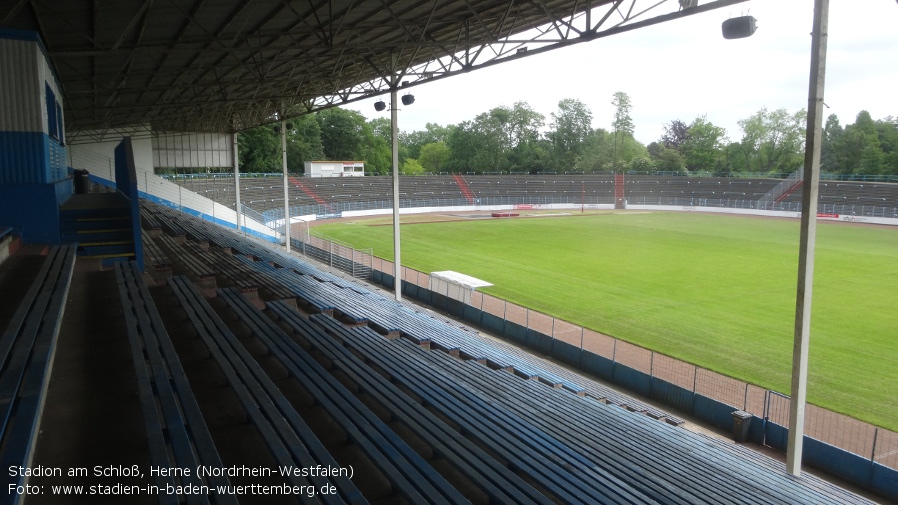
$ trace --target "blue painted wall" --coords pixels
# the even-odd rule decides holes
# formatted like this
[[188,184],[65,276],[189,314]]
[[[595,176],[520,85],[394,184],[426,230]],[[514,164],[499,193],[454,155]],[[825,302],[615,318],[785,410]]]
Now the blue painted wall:
[[39,132],[18,132],[2,131],[0,135],[0,184],[20,184],[49,183],[65,177],[64,170],[61,177],[52,177],[49,162],[50,142],[58,146],[56,142],[50,140],[47,134]]
[[144,268],[144,259],[140,218],[139,193],[137,188],[136,173],[134,162],[133,150],[130,137],[125,137],[115,149],[115,167],[116,185],[119,192],[129,199],[135,256],[134,260],[142,272]]
[[60,198],[71,196],[72,189],[70,180],[64,180],[54,184],[0,184],[0,223],[6,226],[11,226],[19,232],[24,243],[60,243],[60,224],[58,207],[60,202]]

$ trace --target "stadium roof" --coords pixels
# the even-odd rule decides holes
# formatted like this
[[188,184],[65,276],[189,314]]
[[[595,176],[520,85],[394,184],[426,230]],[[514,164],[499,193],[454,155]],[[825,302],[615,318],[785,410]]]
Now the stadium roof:
[[0,27],[38,31],[54,67],[64,93],[66,130],[104,132],[138,125],[153,131],[237,131],[276,120],[279,114],[290,117],[384,93],[395,87],[406,87],[540,52],[740,2],[736,0],[697,1],[693,0],[389,0],[367,1],[337,0],[166,0],[119,1],[101,0],[6,0],[0,7]]

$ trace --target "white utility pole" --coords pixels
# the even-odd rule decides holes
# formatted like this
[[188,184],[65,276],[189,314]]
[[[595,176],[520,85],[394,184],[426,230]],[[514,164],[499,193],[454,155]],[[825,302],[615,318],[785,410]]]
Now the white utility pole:
[[398,103],[397,88],[398,82],[397,80],[391,90],[391,126],[392,148],[392,179],[393,201],[393,223],[394,245],[394,277],[395,299],[400,302],[402,298],[401,288],[402,282],[402,273],[400,247],[400,227],[399,204],[400,200],[399,189],[399,164],[398,141]]
[[240,187],[240,177],[238,155],[238,143],[237,132],[232,133],[233,155],[233,161],[235,180],[235,205],[237,229],[238,233],[241,231],[241,210]]
[[289,194],[287,163],[286,134],[286,122],[282,115],[280,124],[281,130],[282,161],[283,173],[284,203],[284,220],[285,226],[286,252],[290,253],[291,249],[290,236]]
[[787,471],[796,476],[800,475],[803,443],[807,385],[808,353],[810,334],[812,294],[820,164],[820,156],[827,41],[829,0],[815,0],[812,39],[805,155],[799,260],[794,337],[789,430],[787,446]]

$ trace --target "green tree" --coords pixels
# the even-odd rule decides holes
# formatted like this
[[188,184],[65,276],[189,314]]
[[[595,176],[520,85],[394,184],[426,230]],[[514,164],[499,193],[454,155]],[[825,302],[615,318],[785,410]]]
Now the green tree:
[[898,120],[892,117],[888,117],[876,122],[876,128],[880,143],[880,146],[883,152],[883,172],[890,175],[898,175]]
[[509,124],[509,141],[511,149],[507,156],[509,170],[519,172],[539,171],[549,163],[548,156],[548,144],[541,139],[540,130],[545,126],[545,116],[535,110],[526,102],[516,102],[510,111]]
[[426,123],[424,130],[413,131],[409,133],[403,132],[400,133],[400,146],[407,149],[405,157],[419,158],[420,150],[426,144],[441,142],[447,142],[454,126],[444,126],[434,123]]
[[629,166],[629,170],[636,172],[651,172],[656,170],[655,160],[650,156],[644,156],[635,158],[631,161]]
[[515,103],[510,111],[509,122],[509,135],[512,148],[516,148],[522,145],[535,143],[539,141],[540,131],[545,126],[545,116],[535,110],[526,102],[519,101]]
[[535,174],[545,170],[552,165],[552,158],[551,154],[552,148],[551,143],[547,140],[541,138],[534,142],[523,143],[514,148],[509,157],[509,170],[516,172],[523,172]]
[[418,175],[422,174],[425,170],[417,160],[410,158],[406,158],[402,164],[401,169],[401,173],[404,175]]
[[360,112],[339,108],[329,108],[316,113],[316,118],[319,124],[323,149],[325,157],[330,160],[352,160],[363,158],[363,145],[366,140],[365,131],[366,120]]
[[791,114],[785,109],[779,109],[772,111],[763,108],[754,115],[738,122],[743,132],[742,143],[747,155],[748,170],[756,172],[779,173],[790,173],[803,166],[804,154],[803,155],[806,123],[806,111],[803,109]]
[[630,98],[625,92],[615,92],[611,104],[615,107],[615,111],[612,126],[613,141],[614,161],[614,170],[619,170],[619,160],[624,157],[621,153],[622,146],[627,136],[632,137],[634,130],[634,126],[630,115],[630,111],[632,107]]
[[737,173],[750,171],[748,161],[749,153],[745,146],[740,142],[731,142],[723,148],[723,172]]
[[445,142],[437,142],[424,145],[420,150],[420,155],[418,159],[419,163],[426,170],[435,173],[441,172],[447,164],[450,154],[449,149]]
[[324,155],[319,125],[314,116],[308,114],[289,120],[288,125],[293,127],[287,131],[287,152],[288,168],[295,172],[303,171],[305,161],[323,160]]
[[867,111],[860,111],[857,116],[855,123],[847,126],[837,146],[837,151],[843,164],[842,169],[843,173],[867,175],[875,175],[884,173],[885,163],[885,155],[882,150],[876,124]]
[[616,134],[626,134],[633,135],[635,128],[632,120],[630,116],[632,105],[630,97],[624,92],[619,92],[614,93],[611,104],[615,107],[615,111],[612,126],[612,131]]
[[508,169],[508,154],[511,148],[511,137],[510,132],[511,110],[504,106],[499,106],[475,117],[472,126],[474,132],[479,138],[478,149],[474,156],[473,167],[475,171],[503,171]]
[[472,123],[468,120],[455,126],[450,133],[446,143],[450,151],[450,155],[446,165],[451,172],[465,172],[473,169],[474,159],[476,152],[479,148],[479,139],[474,132]]
[[574,168],[580,171],[588,173],[603,171],[612,171],[614,167],[615,148],[613,134],[601,128],[598,128],[589,133],[583,142],[583,146],[580,154],[577,158]]
[[831,173],[841,173],[842,167],[842,162],[838,148],[841,144],[844,131],[840,123],[838,118],[834,113],[827,117],[822,133],[821,144],[821,171]]
[[658,171],[672,173],[685,173],[685,163],[683,158],[677,149],[667,147],[662,144],[658,144],[656,148],[653,148],[654,154],[651,155],[654,162],[655,169]]
[[282,166],[280,135],[275,132],[274,125],[265,125],[243,131],[238,134],[238,152],[240,171],[245,172],[272,172],[280,170]]
[[[366,171],[384,175],[392,173],[392,150],[391,121],[386,118],[375,118],[366,122],[361,131],[362,141],[360,147],[359,158],[366,163]],[[399,153],[400,159],[404,159],[404,151],[400,145]]]
[[517,102],[513,107],[499,106],[478,115],[471,121],[464,122],[456,126],[450,133],[446,144],[450,152],[446,165],[450,170],[459,172],[472,171],[484,172],[489,171],[529,170],[543,165],[546,157],[545,146],[540,144],[539,131],[544,124],[544,117],[535,111],[525,102]]
[[558,110],[551,114],[550,130],[547,135],[552,144],[555,168],[562,170],[573,168],[577,158],[581,153],[585,139],[592,131],[592,113],[586,105],[575,99],[563,99],[558,104]]
[[726,142],[726,130],[708,121],[706,116],[702,115],[696,118],[688,127],[685,140],[680,146],[680,151],[684,159],[687,169],[691,172],[718,172],[722,167],[722,149]]
[[[575,169],[587,172],[623,170],[631,170],[635,159],[647,159],[649,155],[648,150],[630,134],[621,133],[615,138],[614,134],[600,128],[595,130],[589,134],[583,143],[581,154],[576,158]],[[639,171],[645,171],[645,163],[642,163],[643,167]]]

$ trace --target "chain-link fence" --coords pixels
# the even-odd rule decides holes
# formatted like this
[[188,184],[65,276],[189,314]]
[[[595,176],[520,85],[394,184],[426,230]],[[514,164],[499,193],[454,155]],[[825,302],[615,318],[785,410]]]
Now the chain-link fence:
[[347,244],[321,238],[310,235],[305,227],[298,237],[291,237],[291,246],[294,252],[313,259],[334,269],[347,273],[353,277],[371,282],[373,273],[374,258],[372,248],[362,249],[357,249]]
[[[801,212],[801,202],[787,202],[769,203],[762,205],[756,200],[729,198],[725,199],[665,197],[636,196],[628,199],[628,205],[650,205],[684,207],[728,208],[735,209],[749,209],[786,212]],[[818,214],[838,215],[845,220],[850,221],[852,217],[898,218],[898,208],[882,206],[855,204],[836,204],[818,203]]]
[[[627,205],[646,205],[740,209],[788,212],[801,212],[801,202],[784,202],[768,204],[764,207],[759,207],[757,199],[730,199],[651,197],[628,197]],[[478,207],[529,205],[540,206],[557,204],[590,206],[614,204],[612,197],[587,197],[582,200],[565,196],[549,197],[487,197],[479,199]],[[300,216],[323,215],[334,216],[349,212],[392,209],[392,201],[388,200],[378,201],[336,202],[325,205],[299,205],[290,207],[290,216]],[[830,204],[820,203],[818,207],[818,213],[837,215],[846,220],[857,217],[898,218],[898,208],[868,205],[844,204]],[[464,198],[454,199],[400,199],[400,208],[470,207],[470,203]],[[283,207],[262,210],[263,223],[283,218]]]

